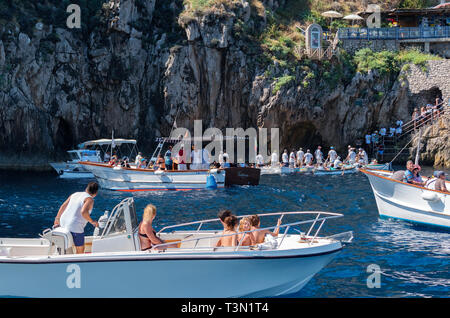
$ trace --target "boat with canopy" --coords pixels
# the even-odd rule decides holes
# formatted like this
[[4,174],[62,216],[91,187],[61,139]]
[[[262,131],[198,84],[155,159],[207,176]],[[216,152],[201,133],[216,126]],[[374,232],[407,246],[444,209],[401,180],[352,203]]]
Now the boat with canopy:
[[[255,246],[242,246],[241,241],[234,247],[216,247],[216,242],[225,235],[215,227],[220,227],[219,218],[165,226],[156,234],[165,242],[141,252],[138,231],[138,221],[134,200],[130,197],[119,203],[106,218],[105,226],[92,236],[87,236],[85,254],[75,254],[71,234],[62,228],[46,229],[40,238],[0,238],[0,295],[24,297],[233,297],[268,297],[295,293],[305,286],[311,278],[331,261],[353,237],[353,233],[349,232],[323,237],[319,235],[328,221],[344,216],[337,213],[313,211],[268,213],[259,215],[263,223],[274,222],[280,217],[284,220],[280,227],[280,235]],[[273,231],[276,225],[247,232],[261,231],[267,229]]]
[[67,151],[70,159],[65,162],[60,162],[50,163],[53,169],[58,173],[60,178],[72,179],[75,178],[94,178],[94,175],[83,167],[79,162],[86,162],[101,163],[105,160],[105,155],[108,151],[111,153],[113,149],[120,150],[121,145],[126,145],[128,148],[130,158],[138,153],[137,152],[136,140],[132,139],[122,139],[102,139],[86,141],[78,145],[77,149]]

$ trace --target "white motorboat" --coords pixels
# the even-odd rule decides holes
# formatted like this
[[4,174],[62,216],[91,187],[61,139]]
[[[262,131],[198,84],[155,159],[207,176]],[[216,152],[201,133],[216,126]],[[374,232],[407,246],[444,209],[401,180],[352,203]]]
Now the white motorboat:
[[77,178],[94,178],[93,174],[85,169],[80,163],[85,161],[98,163],[102,163],[103,161],[102,157],[108,150],[111,151],[110,147],[114,147],[124,145],[133,145],[130,155],[135,151],[136,144],[136,140],[118,139],[101,139],[95,140],[87,141],[78,145],[78,149],[71,150],[67,151],[70,159],[65,162],[50,163],[53,169],[58,173],[60,178],[70,179]]
[[[280,225],[280,235],[276,238],[255,246],[215,247],[217,241],[224,236],[220,230],[200,230],[219,219],[194,222],[165,227],[157,234],[166,242],[146,251],[141,251],[138,234],[138,223],[133,198],[127,198],[114,208],[99,235],[86,237],[86,253],[73,255],[72,237],[70,233],[61,228],[44,231],[41,238],[32,239],[18,238],[0,238],[0,296],[31,297],[173,297],[181,298],[208,297],[263,297],[283,295],[298,292],[318,272],[332,260],[343,247],[343,240],[351,241],[353,237],[351,232],[320,238],[318,234],[326,220],[343,216],[337,213],[317,212],[285,212],[265,214],[259,216],[283,216],[287,219],[308,217],[308,219]],[[306,227],[308,233],[290,234],[290,229]],[[193,226],[192,230],[185,229]]]
[[[394,218],[416,223],[442,227],[450,229],[450,194],[420,186],[399,181],[392,179],[393,172],[382,170],[370,170],[360,169],[368,178],[374,193],[380,217]],[[447,187],[450,188],[450,183],[447,181]]]
[[101,187],[109,190],[130,191],[168,190],[178,190],[203,189],[207,187],[208,176],[213,176],[215,185],[220,188],[225,186],[225,170],[221,169],[201,170],[160,170],[116,167],[105,164],[89,162],[82,162],[83,167],[94,175]]
[[61,178],[94,178],[93,174],[85,170],[78,162],[83,161],[102,162],[102,159],[100,155],[100,151],[96,150],[80,149],[66,151],[69,154],[70,160],[63,162],[50,163],[53,169],[58,173]]

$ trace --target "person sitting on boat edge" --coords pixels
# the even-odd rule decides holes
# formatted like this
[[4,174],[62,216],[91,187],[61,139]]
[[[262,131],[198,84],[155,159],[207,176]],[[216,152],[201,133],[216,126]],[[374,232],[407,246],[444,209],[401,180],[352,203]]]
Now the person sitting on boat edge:
[[[143,251],[151,249],[155,245],[160,244],[164,244],[163,240],[156,236],[156,231],[152,228],[152,223],[156,216],[156,208],[153,204],[149,204],[145,207],[141,223],[139,224],[138,229],[139,238],[141,250]],[[161,249],[165,249],[167,246],[165,247],[161,247]]]
[[[281,218],[279,218],[277,222],[277,226],[274,232],[268,231],[270,230],[265,230],[257,231],[253,232],[255,238],[256,244],[259,244],[264,242],[265,240],[265,236],[268,234],[274,236],[272,237],[277,237],[279,233],[279,227],[281,224]],[[260,228],[260,220],[259,216],[255,214],[250,217],[250,221],[252,230],[256,230]]]
[[219,212],[219,219],[222,224],[224,228],[222,235],[227,235],[220,238],[216,244],[216,247],[222,247],[237,246],[237,235],[230,235],[233,234],[237,234],[235,229],[237,224],[237,218],[228,210],[223,210]]
[[406,164],[407,169],[404,174],[403,182],[417,185],[424,186],[427,182],[423,182],[418,174],[420,170],[420,166],[414,164],[412,160],[408,160]]
[[420,176],[421,167],[419,165],[415,165],[413,169],[413,175],[414,175],[413,179],[416,183],[415,184],[424,186],[426,185],[426,181],[423,181],[421,175]]
[[84,253],[85,247],[85,240],[84,229],[88,222],[92,224],[94,227],[98,227],[98,222],[93,220],[90,216],[94,205],[94,199],[98,192],[98,184],[95,182],[90,182],[87,186],[84,192],[76,192],[69,196],[61,206],[54,221],[54,227],[61,226],[70,232],[73,238],[73,242],[75,246],[77,255]]
[[436,171],[434,174],[437,179],[435,183],[435,190],[442,191],[440,192],[450,193],[446,186],[446,176],[447,174],[443,171]]
[[250,231],[252,230],[251,226],[251,222],[249,217],[245,217],[240,220],[239,226],[239,230],[240,234],[239,233],[237,238],[238,242],[238,245],[240,242],[240,246],[251,246],[256,244],[256,239],[254,235],[254,232],[246,233],[241,233],[243,232]]
[[162,156],[163,155],[159,154],[157,160],[154,165],[154,167],[153,165],[154,170],[164,170],[165,168],[165,161]]
[[142,158],[139,165],[138,164],[137,168],[142,169],[146,169],[147,167],[147,162],[145,158]]

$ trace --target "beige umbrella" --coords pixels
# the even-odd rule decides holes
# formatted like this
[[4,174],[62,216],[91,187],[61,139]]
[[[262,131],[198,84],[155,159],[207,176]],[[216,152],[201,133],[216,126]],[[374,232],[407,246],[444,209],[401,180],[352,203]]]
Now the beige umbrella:
[[348,20],[352,20],[352,24],[353,26],[353,22],[356,20],[365,20],[362,17],[356,14],[351,14],[346,16],[342,19]]
[[321,15],[325,17],[334,18],[341,18],[343,15],[340,13],[336,11],[325,11],[327,12],[323,12]]
[[321,15],[325,17],[331,18],[330,25],[333,19],[334,18],[341,18],[343,15],[340,13],[336,11],[330,10],[332,11],[327,11],[322,13]]

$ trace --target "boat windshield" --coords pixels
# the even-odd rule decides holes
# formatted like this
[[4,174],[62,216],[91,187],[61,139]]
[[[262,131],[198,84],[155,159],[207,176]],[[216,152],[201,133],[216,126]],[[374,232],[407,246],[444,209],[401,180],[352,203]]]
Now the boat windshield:
[[68,152],[69,156],[70,159],[73,160],[79,160],[80,158],[77,152]]
[[126,223],[123,209],[121,209],[116,215],[112,223],[108,235],[122,233],[126,232]]

